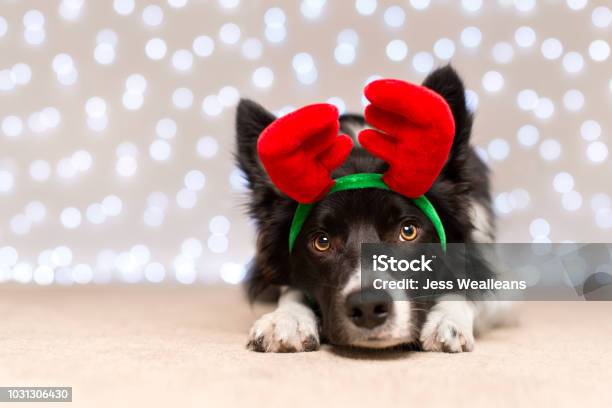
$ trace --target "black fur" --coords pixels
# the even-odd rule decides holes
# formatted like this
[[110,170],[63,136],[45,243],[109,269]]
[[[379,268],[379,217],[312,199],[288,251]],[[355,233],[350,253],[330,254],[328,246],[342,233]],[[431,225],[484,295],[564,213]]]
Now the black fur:
[[[254,299],[267,288],[277,285],[288,285],[303,290],[315,300],[322,312],[323,334],[339,345],[343,343],[342,333],[333,333],[335,310],[339,308],[334,299],[337,290],[348,278],[348,273],[358,265],[359,250],[361,242],[395,242],[400,223],[409,220],[421,228],[419,242],[437,242],[437,235],[431,223],[410,200],[391,192],[372,189],[345,191],[330,195],[315,205],[297,240],[293,254],[289,253],[287,241],[291,221],[297,204],[276,190],[269,180],[258,160],[256,152],[256,142],[260,132],[276,118],[253,101],[243,100],[239,103],[236,121],[238,165],[246,175],[251,193],[249,201],[249,214],[256,222],[258,235],[256,253],[249,271],[248,285],[250,298]],[[432,72],[422,84],[445,98],[452,110],[456,126],[456,132],[450,156],[443,170],[427,195],[440,215],[446,230],[448,242],[471,242],[474,227],[471,222],[471,203],[475,201],[490,212],[488,170],[475,153],[469,143],[473,117],[466,107],[464,86],[458,75],[449,65]],[[346,162],[333,173],[334,178],[353,173],[373,172],[384,173],[388,165],[359,147],[355,147]],[[336,243],[333,256],[326,257],[313,252],[310,243],[315,233],[324,229]],[[341,115],[340,120],[342,131],[354,137],[353,127],[366,123],[361,115]],[[423,316],[414,316],[418,321]]]

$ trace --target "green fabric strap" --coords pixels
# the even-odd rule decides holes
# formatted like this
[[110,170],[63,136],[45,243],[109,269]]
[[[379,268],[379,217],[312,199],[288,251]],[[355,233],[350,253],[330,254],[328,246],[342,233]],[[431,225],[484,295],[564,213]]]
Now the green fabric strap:
[[[362,189],[367,188],[376,188],[386,190],[391,190],[384,182],[381,174],[373,173],[358,173],[349,175],[336,179],[336,182],[328,194],[346,190]],[[412,199],[416,206],[427,216],[434,226],[437,233],[443,250],[446,251],[446,237],[444,228],[441,220],[437,212],[429,200],[423,194],[422,196]],[[312,208],[313,204],[302,204],[300,203],[297,208],[292,221],[289,237],[289,246],[290,252],[292,251],[296,240]]]

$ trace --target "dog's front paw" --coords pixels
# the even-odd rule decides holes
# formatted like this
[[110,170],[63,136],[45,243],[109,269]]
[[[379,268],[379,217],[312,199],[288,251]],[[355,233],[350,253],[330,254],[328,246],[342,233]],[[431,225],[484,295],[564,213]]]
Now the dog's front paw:
[[473,330],[470,324],[463,323],[445,314],[433,312],[428,316],[425,324],[421,332],[420,339],[421,344],[424,351],[440,351],[453,353],[473,351],[474,346],[474,341]]
[[298,308],[286,310],[277,310],[263,316],[253,324],[249,334],[249,340],[247,346],[249,349],[260,352],[303,352],[314,351],[318,349],[320,344],[316,318],[311,310],[304,310]]

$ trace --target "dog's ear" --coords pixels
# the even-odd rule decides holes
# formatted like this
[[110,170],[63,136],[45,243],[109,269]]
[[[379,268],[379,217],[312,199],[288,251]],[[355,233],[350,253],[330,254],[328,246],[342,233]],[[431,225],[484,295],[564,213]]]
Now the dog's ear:
[[434,91],[443,97],[448,104],[452,112],[455,124],[455,134],[449,158],[439,177],[439,180],[450,180],[458,183],[468,181],[466,178],[468,175],[466,169],[467,161],[471,160],[470,155],[471,151],[469,145],[473,119],[471,113],[466,106],[465,90],[463,82],[455,70],[449,65],[437,69],[428,75],[422,85]]
[[290,271],[288,245],[282,245],[288,242],[289,228],[296,205],[291,199],[279,193],[273,185],[259,160],[257,149],[257,142],[262,131],[276,119],[274,115],[258,104],[248,99],[242,99],[238,105],[236,115],[236,151],[235,156],[238,166],[245,174],[250,192],[248,203],[249,214],[255,221],[257,228],[257,251],[249,267],[247,282],[248,293],[251,300],[255,299],[273,285],[286,285]]

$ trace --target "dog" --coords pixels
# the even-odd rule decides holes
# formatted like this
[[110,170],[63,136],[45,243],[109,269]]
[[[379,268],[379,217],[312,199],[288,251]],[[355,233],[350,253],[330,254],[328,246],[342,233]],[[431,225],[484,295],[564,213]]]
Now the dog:
[[[393,301],[387,296],[372,297],[356,296],[361,292],[360,249],[361,243],[374,243],[411,241],[425,243],[440,242],[431,223],[410,199],[390,191],[370,188],[336,192],[327,196],[314,205],[291,252],[286,244],[297,203],[282,193],[273,185],[258,156],[257,142],[263,130],[278,118],[251,100],[241,99],[236,113],[237,165],[245,175],[249,190],[248,213],[255,222],[257,234],[256,253],[249,267],[247,282],[248,294],[252,301],[274,288],[280,288],[277,309],[255,321],[250,332],[247,347],[258,352],[301,352],[317,350],[323,341],[333,345],[377,349],[412,344],[426,351],[464,352],[473,350],[475,334],[503,320],[500,302],[477,302],[464,298],[443,296],[432,302],[420,302],[409,298]],[[492,243],[495,238],[495,219],[491,204],[489,170],[470,144],[473,117],[466,105],[464,84],[456,71],[449,65],[435,70],[427,76],[422,85],[440,95],[450,107],[455,125],[455,134],[447,161],[427,195],[444,223],[448,243]],[[356,144],[358,131],[368,126],[363,115],[341,114],[339,118],[341,132],[355,139],[355,145],[344,163],[332,173],[334,178],[357,173],[384,173],[389,165]],[[335,247],[332,255],[323,251],[329,244]],[[494,276],[493,269],[484,272]]]

